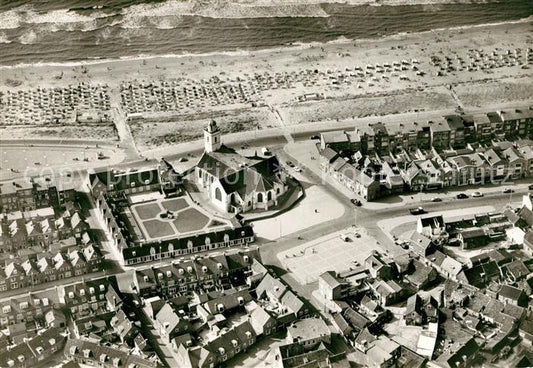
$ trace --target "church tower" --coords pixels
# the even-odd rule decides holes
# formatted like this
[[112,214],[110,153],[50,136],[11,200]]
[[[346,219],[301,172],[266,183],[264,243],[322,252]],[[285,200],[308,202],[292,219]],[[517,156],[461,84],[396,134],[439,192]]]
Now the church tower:
[[213,119],[204,130],[204,136],[205,152],[210,153],[218,150],[221,146],[221,133],[215,121]]

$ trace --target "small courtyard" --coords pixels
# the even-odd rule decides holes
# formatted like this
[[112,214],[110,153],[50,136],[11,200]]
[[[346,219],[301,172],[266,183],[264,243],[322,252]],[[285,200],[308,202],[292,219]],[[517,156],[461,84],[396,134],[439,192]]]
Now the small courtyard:
[[215,231],[219,228],[225,228],[231,225],[230,221],[211,215],[205,210],[193,203],[187,196],[177,198],[161,198],[153,201],[132,205],[131,209],[135,219],[139,226],[143,234],[147,240],[155,240],[190,235],[204,230]]

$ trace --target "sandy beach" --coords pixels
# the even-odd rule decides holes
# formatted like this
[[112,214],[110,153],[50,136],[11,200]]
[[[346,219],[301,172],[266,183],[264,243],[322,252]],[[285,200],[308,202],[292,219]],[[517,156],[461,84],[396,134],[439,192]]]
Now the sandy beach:
[[[529,64],[527,50],[533,42],[531,18],[523,21],[394,35],[378,39],[342,40],[325,44],[307,44],[275,49],[195,55],[151,57],[109,61],[95,60],[85,63],[34,65],[0,68],[0,92],[24,91],[39,88],[64,88],[70,85],[107,85],[112,108],[125,120],[127,112],[120,100],[125,82],[141,85],[173,83],[179,88],[212,86],[215,77],[219,86],[223,84],[238,86],[248,83],[256,87],[257,75],[265,75],[278,80],[266,85],[259,84],[259,90],[252,94],[256,104],[224,102],[215,106],[201,102],[183,110],[146,112],[144,119],[128,124],[137,148],[141,151],[198,138],[206,121],[219,118],[226,132],[275,128],[280,126],[422,111],[454,109],[459,106],[465,109],[485,107],[492,109],[511,103],[521,105],[533,104],[533,66]],[[83,139],[89,129],[85,123],[84,129],[64,129],[64,138]],[[19,138],[21,126],[12,124],[3,129],[4,139]],[[59,133],[47,133],[48,126],[40,125],[41,137],[55,136]],[[434,65],[434,58],[446,61],[448,69],[443,72],[442,64]],[[305,95],[320,95],[319,101],[301,99]],[[104,134],[103,139],[117,139],[114,135]],[[507,62],[507,53],[516,59]],[[284,78],[289,81],[286,85],[278,81]]]

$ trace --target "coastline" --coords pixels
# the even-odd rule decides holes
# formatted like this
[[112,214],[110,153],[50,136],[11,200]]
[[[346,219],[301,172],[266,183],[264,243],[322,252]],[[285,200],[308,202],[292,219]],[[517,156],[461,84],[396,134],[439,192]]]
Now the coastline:
[[[204,3],[200,3],[192,1],[171,0],[164,3],[143,3],[121,8],[116,8],[111,5],[64,8],[55,8],[48,12],[42,13],[33,11],[33,7],[28,4],[19,5],[12,8],[7,8],[4,12],[0,12],[0,29],[16,28],[22,21],[35,24],[56,23],[84,23],[100,18],[112,17],[119,15],[134,18],[140,16],[152,17],[165,16],[199,16],[217,19],[231,19],[277,17],[325,17],[329,16],[319,7],[323,4],[334,4],[354,6],[414,6],[418,5],[433,6],[452,4],[485,4],[496,3],[501,0],[259,0],[255,1],[243,0],[208,1]],[[24,16],[20,18],[18,12],[24,10]],[[87,12],[93,12],[92,16],[88,16]]]
[[436,32],[457,31],[462,31],[471,29],[488,28],[533,22],[533,15],[528,17],[516,20],[488,23],[467,25],[444,28],[435,28],[430,30],[418,32],[401,32],[383,36],[366,38],[350,39],[342,36],[337,39],[325,42],[316,42],[302,43],[298,42],[288,45],[266,48],[245,49],[229,51],[215,51],[208,53],[194,53],[172,54],[150,55],[136,55],[124,56],[112,59],[90,59],[68,62],[50,62],[22,63],[14,65],[0,65],[0,70],[5,70],[31,68],[48,67],[68,68],[110,64],[126,62],[133,62],[145,60],[170,59],[203,58],[226,56],[229,57],[243,57],[255,54],[258,56],[271,53],[296,51],[331,45],[345,45],[353,43],[384,42],[391,40],[396,40],[408,36],[422,36],[432,34]]
[[[512,108],[533,105],[533,72],[518,66],[496,68],[491,70],[463,71],[435,77],[436,69],[430,62],[432,56],[459,56],[468,61],[470,51],[491,53],[496,49],[500,54],[507,50],[527,49],[533,41],[533,16],[520,20],[436,29],[420,32],[406,32],[380,37],[355,40],[343,39],[322,43],[316,42],[256,50],[179,55],[156,55],[108,60],[91,60],[81,63],[30,64],[23,66],[0,68],[0,92],[16,93],[41,88],[68,88],[80,85],[107,85],[112,113],[120,118],[114,121],[121,149],[128,150],[129,155],[179,152],[200,137],[208,120],[215,119],[228,134],[243,132],[239,137],[285,133],[296,134],[317,127],[325,130],[369,119],[380,121],[395,121],[402,116],[422,118],[432,112],[453,113],[459,104],[467,111],[485,111],[496,108]],[[318,76],[318,84],[295,83],[289,88],[266,89],[258,92],[259,104],[227,103],[174,110],[158,115],[148,113],[143,121],[126,122],[121,92],[130,83],[152,85],[171,81],[180,87],[225,84],[234,85],[244,80],[245,84],[260,75],[281,78],[288,76]],[[74,141],[97,140],[111,144],[118,138],[88,125],[83,129],[77,124],[61,126],[37,123],[25,125],[7,124],[2,132],[4,140],[46,140],[51,137]],[[370,85],[358,81],[337,85],[328,82],[332,75],[348,73],[356,67],[417,59],[418,68],[427,74],[417,75],[411,70],[407,80],[393,78]],[[325,99],[301,102],[300,96],[306,94],[323,93]]]

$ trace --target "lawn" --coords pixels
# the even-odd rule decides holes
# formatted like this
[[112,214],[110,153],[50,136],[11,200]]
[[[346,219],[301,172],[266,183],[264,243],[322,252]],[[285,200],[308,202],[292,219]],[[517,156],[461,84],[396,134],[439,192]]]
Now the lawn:
[[173,221],[176,228],[180,233],[183,233],[200,230],[209,222],[209,218],[194,208],[190,208],[182,211],[178,213],[178,218]]
[[145,220],[149,219],[154,218],[160,213],[162,212],[161,208],[160,207],[157,203],[148,203],[150,204],[145,204],[137,206],[134,208],[138,215],[141,220]]
[[166,210],[173,211],[178,211],[185,208],[189,207],[189,205],[184,198],[180,198],[178,199],[174,199],[168,200],[161,202],[161,204]]
[[170,223],[161,221],[156,219],[148,220],[143,222],[144,227],[146,231],[151,238],[158,238],[170,236],[175,234]]

